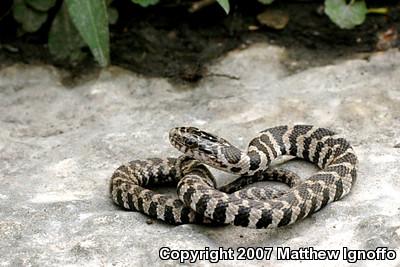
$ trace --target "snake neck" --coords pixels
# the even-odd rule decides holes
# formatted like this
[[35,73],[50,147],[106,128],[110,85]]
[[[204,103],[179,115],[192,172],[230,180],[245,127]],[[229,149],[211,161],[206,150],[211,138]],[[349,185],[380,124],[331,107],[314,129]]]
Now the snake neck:
[[201,160],[200,161],[208,165],[218,169],[229,173],[233,173],[239,175],[252,175],[257,172],[266,170],[270,164],[272,159],[268,158],[261,152],[256,148],[250,146],[247,152],[245,153],[239,149],[232,145],[225,145],[218,148],[218,151],[214,151],[217,156],[214,159],[205,161]]
[[183,178],[184,176],[189,175],[198,175],[210,186],[216,186],[215,178],[205,165],[203,164],[198,160],[186,155],[181,155],[176,161],[175,167],[176,171],[176,176],[179,180]]
[[224,155],[224,163],[221,169],[228,172],[235,173],[241,175],[254,175],[255,173],[265,171],[269,166],[273,160],[279,157],[283,154],[282,149],[276,149],[273,144],[266,139],[264,134],[262,134],[250,141],[246,154],[232,145],[222,148],[220,154]]

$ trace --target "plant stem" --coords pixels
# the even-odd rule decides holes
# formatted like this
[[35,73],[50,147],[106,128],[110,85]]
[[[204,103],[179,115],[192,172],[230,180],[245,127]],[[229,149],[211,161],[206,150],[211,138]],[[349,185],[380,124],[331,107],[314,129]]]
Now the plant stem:
[[380,14],[385,15],[389,13],[389,9],[386,7],[382,7],[380,8],[369,8],[368,11],[369,14],[373,13],[374,14]]
[[191,13],[193,13],[205,7],[214,3],[216,1],[214,0],[199,0],[201,1],[194,2],[190,8],[189,11]]

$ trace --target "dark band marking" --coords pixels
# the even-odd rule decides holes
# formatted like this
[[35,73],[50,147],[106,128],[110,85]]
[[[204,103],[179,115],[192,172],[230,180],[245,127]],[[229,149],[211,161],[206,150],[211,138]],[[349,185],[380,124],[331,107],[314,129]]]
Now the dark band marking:
[[329,201],[329,197],[330,193],[329,187],[327,187],[323,189],[323,199],[321,203],[321,208],[327,205],[328,201]]
[[305,134],[310,130],[312,129],[312,126],[308,125],[297,125],[293,127],[293,131],[291,133],[289,137],[290,147],[290,152],[289,150],[290,155],[297,156],[298,147],[297,146],[297,139],[300,135],[304,135]]
[[241,157],[241,153],[242,154],[240,150],[232,146],[228,146],[230,147],[223,147],[221,150],[221,151],[225,156],[225,157],[230,164],[236,164],[240,161]]
[[127,196],[128,200],[128,205],[131,210],[137,210],[135,206],[134,207],[133,195],[130,193],[126,194],[129,196]]
[[190,206],[191,198],[191,197],[195,191],[195,189],[191,187],[189,187],[185,192],[183,196],[184,201],[185,205]]
[[249,223],[249,216],[248,216],[251,209],[250,207],[243,206],[239,206],[238,213],[235,217],[233,224],[239,226],[247,227]]
[[251,141],[249,146],[251,146],[255,147],[265,155],[267,159],[268,163],[268,165],[271,161],[271,156],[268,151],[266,147],[266,146],[261,143],[259,138],[256,138]]
[[192,210],[188,207],[183,207],[181,210],[181,214],[180,218],[181,222],[186,222],[190,221],[189,217],[189,214],[193,213],[192,212]]
[[265,132],[269,131],[274,138],[281,150],[281,154],[287,154],[287,153],[284,142],[283,141],[283,137],[288,130],[288,126],[284,125],[286,126],[279,126],[262,131],[262,133]]
[[164,218],[165,222],[166,222],[170,224],[174,224],[172,225],[176,224],[176,223],[173,212],[173,208],[170,206],[165,206],[164,214]]
[[150,216],[156,218],[157,216],[157,209],[158,203],[154,201],[153,200],[150,204],[148,212]]
[[248,155],[250,158],[250,170],[253,171],[258,169],[259,168],[260,168],[261,159],[259,154],[258,153],[254,151],[250,151],[248,154]]
[[304,138],[304,140],[303,155],[302,153],[303,157],[303,159],[308,160],[310,160],[311,162],[309,151],[310,153],[310,147],[312,139],[313,138],[308,137]]
[[292,214],[292,210],[291,208],[287,208],[283,210],[284,215],[283,216],[283,217],[280,222],[279,221],[278,227],[284,226],[290,223]]
[[242,168],[238,167],[231,167],[230,170],[234,173],[238,173],[242,171]]
[[143,198],[139,197],[138,200],[138,210],[142,212],[144,212],[143,206],[144,202],[143,204]]
[[117,199],[117,201],[121,207],[125,208],[124,205],[123,198],[122,200],[122,195],[123,191],[121,189],[117,189],[116,195]]
[[196,212],[200,214],[200,215],[204,215],[205,210],[207,209],[207,205],[209,201],[211,198],[211,196],[207,194],[203,194],[200,198],[196,204]]
[[334,198],[334,201],[338,200],[342,196],[343,190],[343,185],[341,180],[339,180],[341,179],[337,180],[335,184],[336,186],[336,190]]
[[263,209],[262,211],[262,215],[261,217],[256,224],[256,227],[259,228],[267,228],[272,222],[272,211],[267,209]]
[[332,131],[324,128],[317,128],[310,136],[310,138],[320,140],[325,137],[335,135],[335,132]]
[[213,220],[214,220],[217,222],[224,223],[226,218],[226,211],[228,204],[222,200],[218,200],[218,202],[214,211],[212,215]]
[[325,168],[326,164],[327,164],[327,160],[331,157],[332,153],[332,149],[328,149],[328,150],[323,159],[321,167],[324,168]]
[[260,137],[261,143],[262,141],[265,145],[263,146],[269,147],[271,151],[274,154],[269,156],[271,157],[269,158],[276,158],[277,156],[277,151],[275,151],[274,147],[268,135],[266,134],[262,134]]

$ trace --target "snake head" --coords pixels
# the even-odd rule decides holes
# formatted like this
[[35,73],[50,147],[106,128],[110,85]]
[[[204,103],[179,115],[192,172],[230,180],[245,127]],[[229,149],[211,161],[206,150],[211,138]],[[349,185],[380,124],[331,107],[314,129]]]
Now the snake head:
[[190,156],[195,157],[198,153],[199,155],[206,154],[212,156],[218,153],[218,147],[227,146],[227,145],[231,146],[228,141],[219,137],[201,130],[195,127],[178,127],[170,130],[169,135],[169,139],[172,145],[180,151]]
[[211,160],[213,164],[218,158],[218,153],[222,147],[230,147],[232,146],[229,142],[224,139],[214,135],[206,132],[194,127],[178,127],[170,130],[169,134],[169,138],[172,145],[179,150],[187,155],[206,163],[210,163]]
[[201,150],[206,149],[207,152],[212,147],[228,141],[223,140],[223,139],[194,127],[177,127],[170,130],[169,134],[169,138],[172,145],[182,152],[190,154],[191,151]]

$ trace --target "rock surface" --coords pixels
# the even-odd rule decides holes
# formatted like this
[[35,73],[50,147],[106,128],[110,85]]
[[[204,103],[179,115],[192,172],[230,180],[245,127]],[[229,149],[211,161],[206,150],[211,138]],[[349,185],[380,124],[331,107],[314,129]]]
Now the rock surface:
[[[275,247],[270,261],[220,261],[219,266],[230,266],[233,262],[238,266],[348,266],[347,261],[277,261],[275,251],[278,246],[291,248],[310,247],[317,249],[374,249],[379,246],[397,250],[397,259],[390,261],[359,261],[357,266],[400,266],[400,149],[394,146],[400,143],[400,52],[394,51],[374,55],[368,60],[352,60],[329,66],[313,68],[292,75],[285,67],[286,54],[284,49],[263,45],[255,45],[245,50],[232,52],[211,67],[211,73],[235,75],[239,80],[212,75],[193,88],[175,85],[164,79],[146,78],[115,68],[104,70],[91,79],[71,88],[62,85],[63,73],[51,67],[15,65],[0,70],[0,266],[161,266],[179,266],[177,261],[160,261],[159,248],[166,246],[176,249],[199,249],[225,247]],[[180,154],[168,144],[168,129],[181,125],[194,125],[221,135],[244,149],[249,141],[259,130],[286,123],[307,123],[331,128],[341,133],[351,141],[360,159],[358,180],[350,195],[300,222],[280,229],[258,230],[235,227],[211,227],[196,225],[172,226],[156,221],[148,225],[148,218],[142,214],[120,210],[110,200],[108,193],[108,182],[113,170],[122,163],[138,158],[176,156]],[[313,166],[302,161],[292,161],[285,165],[305,177],[316,170]],[[221,184],[232,177],[217,173]],[[209,261],[198,261],[196,266],[209,266]]]

